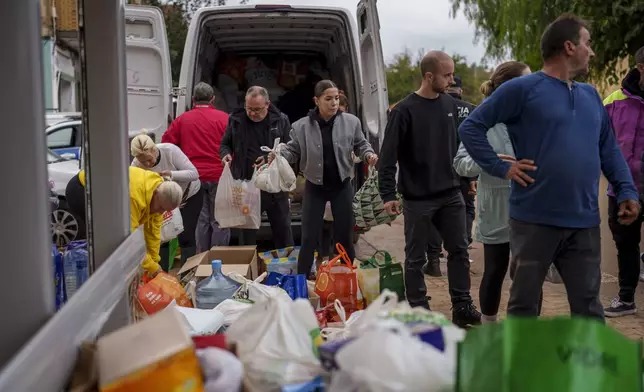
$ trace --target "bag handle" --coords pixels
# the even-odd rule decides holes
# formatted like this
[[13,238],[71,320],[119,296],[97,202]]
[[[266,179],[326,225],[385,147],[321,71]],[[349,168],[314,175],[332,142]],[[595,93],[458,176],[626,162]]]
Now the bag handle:
[[[371,265],[378,266],[385,266],[393,264],[393,259],[391,255],[388,251],[384,250],[377,250],[372,256],[368,261],[369,261]],[[377,258],[375,257],[378,255],[382,255],[384,258],[384,262],[383,264],[379,263]]]
[[262,146],[260,147],[261,151],[266,152],[274,152],[275,154],[279,154],[281,148],[280,143],[280,139],[279,137],[274,140],[274,145],[272,149],[267,146]]
[[334,265],[344,262],[351,270],[355,270],[353,263],[349,258],[348,254],[343,246],[339,243],[337,243],[336,246],[336,250],[338,251],[338,255],[336,257],[329,261],[329,265],[328,263],[329,268]]
[[375,167],[370,165],[368,165],[368,178],[370,177],[377,176],[377,171]]

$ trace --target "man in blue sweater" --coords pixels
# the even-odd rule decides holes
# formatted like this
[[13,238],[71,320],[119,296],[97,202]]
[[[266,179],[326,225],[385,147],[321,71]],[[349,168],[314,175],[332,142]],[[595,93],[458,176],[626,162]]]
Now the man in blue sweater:
[[[541,39],[541,51],[544,64],[542,71],[506,82],[469,116],[459,128],[461,139],[472,158],[487,172],[496,176],[513,180],[510,199],[511,252],[513,257],[514,271],[507,314],[517,316],[537,316],[540,291],[549,267],[553,262],[558,269],[566,286],[572,314],[604,320],[604,316],[599,297],[601,280],[600,261],[600,216],[598,204],[598,185],[602,171],[616,192],[620,223],[629,225],[638,217],[640,208],[636,189],[624,158],[616,142],[608,115],[596,90],[588,84],[573,82],[574,78],[588,73],[589,60],[594,54],[590,46],[590,33],[583,20],[566,13],[547,27]],[[506,124],[516,152],[516,161],[503,161],[492,149],[486,137],[487,130],[498,123]]]

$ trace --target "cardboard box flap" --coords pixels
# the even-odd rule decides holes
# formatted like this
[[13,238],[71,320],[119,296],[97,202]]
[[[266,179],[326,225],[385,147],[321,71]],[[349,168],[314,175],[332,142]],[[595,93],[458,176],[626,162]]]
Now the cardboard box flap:
[[[202,265],[206,265],[209,269],[211,260],[222,260],[222,267],[229,265],[234,265],[238,266],[243,265],[248,266],[250,271],[249,278],[253,279],[259,276],[260,269],[257,259],[257,253],[256,246],[214,246],[211,250],[199,254],[192,257],[187,260],[179,271],[179,276],[187,272],[196,269]],[[247,277],[248,271],[240,272],[242,267],[236,267],[237,271]],[[206,272],[202,268],[202,274]],[[204,276],[197,275],[199,278]],[[209,272],[206,276],[210,276]]]
[[181,275],[187,272],[196,268],[201,264],[204,257],[208,255],[209,252],[204,252],[199,254],[198,254],[187,259],[186,261],[181,268],[178,274]]

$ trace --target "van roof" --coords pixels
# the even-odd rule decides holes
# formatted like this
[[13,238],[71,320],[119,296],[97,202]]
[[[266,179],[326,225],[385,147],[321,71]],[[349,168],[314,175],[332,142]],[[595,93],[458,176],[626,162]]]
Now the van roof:
[[272,4],[259,4],[255,5],[237,5],[215,6],[199,8],[193,18],[198,18],[201,14],[205,13],[220,12],[241,11],[249,12],[254,11],[272,12],[277,11],[295,10],[318,11],[331,11],[351,15],[350,11],[347,8],[331,6],[307,5]]

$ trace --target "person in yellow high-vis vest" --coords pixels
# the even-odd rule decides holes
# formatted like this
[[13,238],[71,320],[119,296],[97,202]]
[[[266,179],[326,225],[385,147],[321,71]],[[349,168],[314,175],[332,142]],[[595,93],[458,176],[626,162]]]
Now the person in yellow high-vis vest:
[[[150,274],[154,275],[161,270],[159,263],[160,236],[164,212],[171,211],[180,205],[183,195],[182,188],[174,181],[164,181],[160,175],[154,172],[135,167],[129,167],[130,222],[132,232],[143,224],[147,253],[142,263],[142,267]],[[80,172],[70,180],[66,189],[66,200],[72,213],[85,221],[85,190],[86,178],[84,170]]]

